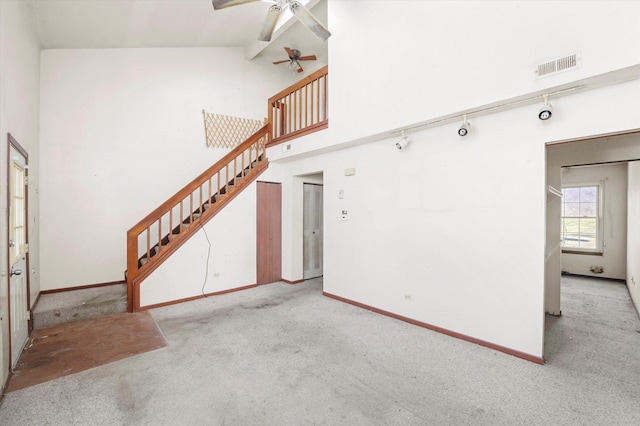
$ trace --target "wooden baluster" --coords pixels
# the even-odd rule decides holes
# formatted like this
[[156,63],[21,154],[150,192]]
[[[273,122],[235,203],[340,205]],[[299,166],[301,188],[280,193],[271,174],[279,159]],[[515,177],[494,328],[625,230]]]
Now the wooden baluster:
[[305,109],[304,114],[305,118],[304,123],[305,121],[305,127],[309,126],[308,125],[309,104],[309,103],[309,84],[305,85]]
[[237,157],[234,157],[234,177],[233,179],[234,183],[234,187],[236,186],[237,182]]
[[162,217],[161,215],[158,221],[158,249],[159,251],[162,247]]
[[203,190],[202,185],[203,185],[202,183],[199,187],[199,209],[200,217],[201,217],[204,211],[203,194]]
[[245,151],[243,151],[241,155],[242,155],[242,175],[244,178],[245,172]]
[[173,237],[173,207],[172,207],[169,212],[169,229],[168,240],[171,241]]
[[181,200],[180,203],[180,227],[179,225],[180,233],[184,232],[183,231],[184,214],[183,209],[183,201],[185,200]]
[[317,79],[313,82],[315,82],[316,92],[316,103],[314,107],[316,114],[316,123],[320,121],[319,109],[320,101],[319,103],[320,97],[319,95],[320,91],[320,81],[321,80]]
[[150,260],[150,241],[151,227],[150,225],[147,229],[147,247],[146,254],[147,262],[151,261]]
[[208,180],[208,200],[209,208],[211,207],[212,201],[212,178],[211,176]]
[[323,119],[326,120],[327,118],[327,104],[328,96],[327,92],[328,88],[328,82],[326,74],[324,77],[324,95],[323,114]]
[[215,174],[217,174],[217,191],[216,195],[218,200],[220,199],[220,192],[221,186],[220,175],[220,171],[219,171]]
[[193,221],[193,210],[194,212],[193,203],[193,193],[192,191],[189,195],[189,223],[191,224]]

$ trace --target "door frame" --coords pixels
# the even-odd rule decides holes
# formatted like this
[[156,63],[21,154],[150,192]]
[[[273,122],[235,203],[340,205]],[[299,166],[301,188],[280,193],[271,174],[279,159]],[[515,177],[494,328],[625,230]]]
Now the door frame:
[[[7,156],[7,200],[8,204],[7,213],[7,228],[6,247],[8,248],[11,235],[10,226],[10,221],[11,191],[10,187],[11,159],[11,152],[12,148],[19,152],[25,158],[25,181],[25,244],[29,245],[29,187],[28,180],[29,170],[28,166],[29,162],[29,156],[27,152],[10,133],[8,133]],[[27,332],[30,336],[33,326],[31,307],[31,299],[29,249],[25,254],[26,266],[25,270],[26,280],[26,298],[27,306],[26,308],[29,313],[28,327]],[[12,351],[11,325],[11,276],[8,276],[7,283],[8,312],[7,313],[7,322],[9,330],[8,337],[9,361],[9,371],[11,372],[14,363]],[[6,261],[8,272],[11,267],[11,257],[10,252],[8,249]]]

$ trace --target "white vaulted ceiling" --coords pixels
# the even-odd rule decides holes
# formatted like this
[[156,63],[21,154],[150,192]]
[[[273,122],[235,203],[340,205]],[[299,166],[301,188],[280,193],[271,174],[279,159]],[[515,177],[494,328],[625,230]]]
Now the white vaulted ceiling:
[[[299,49],[303,55],[318,55],[317,65],[327,64],[327,43],[317,38],[294,18],[275,32],[271,43],[257,41],[257,37],[271,2],[261,1],[215,11],[210,0],[27,0],[32,10],[42,49],[186,47],[243,47],[247,58],[267,62],[287,59],[283,46]],[[321,22],[327,23],[326,1],[304,1]]]

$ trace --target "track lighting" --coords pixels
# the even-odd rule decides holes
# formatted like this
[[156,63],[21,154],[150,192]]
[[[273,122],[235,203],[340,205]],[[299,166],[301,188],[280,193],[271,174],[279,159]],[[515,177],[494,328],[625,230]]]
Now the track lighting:
[[402,135],[397,141],[395,145],[397,150],[402,150],[406,148],[409,142],[409,140],[405,135],[404,131],[402,131]]
[[541,120],[547,120],[551,118],[553,113],[553,109],[552,105],[548,103],[548,96],[546,93],[544,96],[543,94],[544,104],[539,111],[538,118]]
[[468,134],[470,127],[471,126],[469,122],[467,122],[467,117],[465,114],[464,117],[463,122],[461,126],[458,130],[458,134],[461,136],[465,136]]

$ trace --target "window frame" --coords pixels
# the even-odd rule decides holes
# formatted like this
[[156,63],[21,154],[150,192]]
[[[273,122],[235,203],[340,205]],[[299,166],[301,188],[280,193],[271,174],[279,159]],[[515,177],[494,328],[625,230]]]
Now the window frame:
[[[15,161],[11,161],[11,173],[9,185],[12,185],[10,205],[11,213],[11,223],[9,223],[9,234],[10,240],[14,242],[14,247],[9,247],[9,255],[10,263],[13,264],[20,260],[26,253],[26,242],[27,234],[26,223],[27,219],[25,215],[26,211],[26,167]],[[20,183],[16,182],[19,176]]]
[[596,248],[568,247],[565,248],[564,241],[563,222],[565,218],[569,218],[572,216],[563,216],[565,202],[564,195],[561,201],[561,233],[560,237],[562,246],[562,253],[569,254],[596,255],[603,255],[605,245],[604,240],[604,181],[592,181],[590,182],[582,182],[562,184],[561,189],[564,193],[564,189],[592,187],[597,187],[596,206]]

